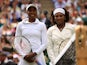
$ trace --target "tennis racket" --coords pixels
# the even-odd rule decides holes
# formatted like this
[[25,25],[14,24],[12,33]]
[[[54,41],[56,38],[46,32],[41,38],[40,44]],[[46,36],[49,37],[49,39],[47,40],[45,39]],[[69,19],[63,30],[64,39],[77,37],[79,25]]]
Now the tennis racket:
[[[71,38],[69,40],[67,39],[69,38],[65,39],[69,41],[67,43],[61,52],[56,58],[54,61],[54,65],[56,65],[56,64],[61,58],[71,45],[75,40],[75,34],[73,34]],[[64,41],[63,41],[60,43],[64,43]]]
[[[22,50],[21,54],[24,56],[30,53],[31,52],[32,52],[30,40],[29,42],[29,39],[25,38],[27,37],[21,36],[15,36],[15,43],[19,44],[17,43],[19,43],[20,47],[21,52]],[[42,65],[36,60],[34,61],[38,64],[36,65]]]

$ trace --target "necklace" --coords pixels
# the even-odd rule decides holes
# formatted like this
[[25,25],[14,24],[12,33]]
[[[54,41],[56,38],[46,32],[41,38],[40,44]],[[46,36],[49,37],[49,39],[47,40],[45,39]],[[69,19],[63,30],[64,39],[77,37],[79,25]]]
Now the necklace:
[[59,28],[60,31],[64,30],[62,29],[64,28]]
[[66,24],[62,25],[64,24],[60,25],[57,25],[57,27],[58,27],[60,31],[62,31],[65,25]]

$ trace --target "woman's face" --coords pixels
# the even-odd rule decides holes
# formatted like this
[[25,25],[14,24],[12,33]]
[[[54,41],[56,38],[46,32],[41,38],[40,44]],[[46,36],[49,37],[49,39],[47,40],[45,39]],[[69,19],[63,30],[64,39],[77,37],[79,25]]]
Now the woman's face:
[[28,10],[28,14],[29,18],[31,18],[35,19],[37,16],[37,12],[36,8],[32,7],[31,6]]
[[59,12],[55,14],[54,17],[55,21],[57,24],[61,24],[65,23],[65,15]]

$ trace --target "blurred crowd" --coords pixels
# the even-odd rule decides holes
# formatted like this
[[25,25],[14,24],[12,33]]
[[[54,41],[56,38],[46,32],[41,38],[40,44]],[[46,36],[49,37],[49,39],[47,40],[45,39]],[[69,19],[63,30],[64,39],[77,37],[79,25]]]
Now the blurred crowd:
[[[12,59],[12,62],[15,62],[17,64],[20,58],[20,57],[15,50],[14,47],[13,42],[14,44],[13,40],[14,41],[15,32],[18,21],[19,22],[23,19],[27,17],[28,17],[26,13],[26,9],[25,9],[28,4],[32,3],[36,5],[38,9],[38,17],[40,20],[42,22],[46,24],[47,29],[54,24],[52,24],[52,20],[51,18],[52,14],[51,13],[49,18],[48,15],[48,11],[45,10],[45,11],[40,10],[42,9],[42,5],[39,0],[0,0],[0,61],[0,65],[2,65],[1,62],[2,64],[3,60],[1,57],[2,56],[4,57],[5,56],[4,60],[7,64],[7,62],[9,62],[9,57],[11,61]],[[54,6],[53,10],[54,9],[60,7],[62,8],[66,8],[69,12],[70,14],[70,18],[69,23],[77,25],[87,25],[87,1],[85,0],[51,0]],[[7,60],[8,58],[8,61]]]

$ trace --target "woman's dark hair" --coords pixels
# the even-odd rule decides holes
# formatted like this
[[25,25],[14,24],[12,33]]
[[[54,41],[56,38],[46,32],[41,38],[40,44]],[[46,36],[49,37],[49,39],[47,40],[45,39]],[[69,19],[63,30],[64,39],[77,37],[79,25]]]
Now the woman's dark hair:
[[[70,17],[69,14],[69,12],[64,8],[63,8],[65,11],[65,22],[68,22]],[[53,16],[53,10],[51,14],[52,19],[52,23],[54,24],[58,24],[55,22],[54,14]]]
[[65,15],[66,19],[65,17],[65,22],[68,22],[70,17],[69,14],[69,12],[64,8],[63,8],[65,11]]
[[52,25],[56,24],[55,20],[54,20],[53,9],[51,12],[51,23]]

